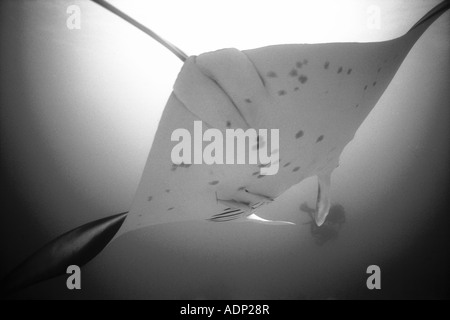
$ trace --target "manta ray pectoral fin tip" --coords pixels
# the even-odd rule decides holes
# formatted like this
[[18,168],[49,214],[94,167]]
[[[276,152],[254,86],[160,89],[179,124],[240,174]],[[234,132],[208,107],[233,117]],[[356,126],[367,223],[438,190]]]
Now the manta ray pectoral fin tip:
[[330,192],[331,176],[332,170],[323,174],[318,175],[318,190],[316,206],[316,211],[314,215],[314,219],[316,223],[319,227],[324,224],[329,212],[331,205],[330,196]]

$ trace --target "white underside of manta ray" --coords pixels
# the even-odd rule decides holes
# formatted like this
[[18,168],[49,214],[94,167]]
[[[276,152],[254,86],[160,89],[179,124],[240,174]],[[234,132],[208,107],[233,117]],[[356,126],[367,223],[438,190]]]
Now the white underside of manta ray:
[[[292,186],[309,177],[318,176],[318,193],[315,220],[319,226],[325,222],[331,203],[330,189],[332,172],[339,164],[339,158],[346,145],[352,140],[358,128],[379,100],[413,45],[433,22],[450,7],[450,1],[444,1],[429,12],[404,35],[389,41],[370,43],[343,43],[278,45],[243,51],[232,49],[225,49],[188,58],[178,49],[102,0],[93,1],[117,14],[161,42],[185,62],[179,74],[165,108],[134,200],[129,212],[96,221],[67,233],[44,247],[11,273],[4,283],[5,290],[14,290],[63,273],[68,264],[82,265],[99,253],[113,238],[142,227],[164,223],[202,219],[214,222],[245,221],[281,225],[293,223],[263,219],[255,214],[260,206],[269,204]],[[274,175],[261,175],[260,170],[265,164],[244,165],[172,163],[171,152],[176,143],[170,140],[175,129],[184,128],[194,136],[194,121],[202,121],[204,129],[215,128],[225,134],[226,129],[279,129],[279,147],[270,151],[279,154],[279,172]],[[255,152],[264,141],[249,141]]]
[[[250,50],[224,49],[187,58],[177,78],[161,119],[138,189],[126,221],[117,236],[140,227],[168,222],[202,219],[218,221],[216,217],[226,215],[231,220],[248,220],[251,205],[268,198],[275,199],[292,186],[309,177],[316,176],[319,184],[315,220],[318,226],[323,224],[329,211],[331,199],[330,189],[332,172],[339,164],[339,158],[346,145],[352,140],[358,128],[376,104],[415,42],[433,20],[429,19],[414,26],[407,34],[394,40],[372,43],[342,43],[277,45]],[[171,134],[181,127],[195,137],[194,121],[202,121],[204,129],[211,128],[220,130],[225,137],[227,129],[279,129],[279,147],[271,152],[279,155],[279,172],[270,176],[259,173],[263,163],[253,165],[207,164],[193,164],[190,158],[183,165],[174,164],[170,154],[179,141],[171,141]],[[256,149],[258,141],[249,141],[254,150],[248,150],[247,157]],[[216,192],[223,202],[216,202]],[[233,215],[227,214],[228,209],[235,210]]]

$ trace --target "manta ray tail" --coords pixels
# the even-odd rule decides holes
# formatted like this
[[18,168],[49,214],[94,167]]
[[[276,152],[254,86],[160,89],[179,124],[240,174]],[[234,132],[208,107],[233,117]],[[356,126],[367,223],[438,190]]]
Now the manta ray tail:
[[108,244],[122,225],[126,218],[128,212],[125,212],[94,221],[72,230],[62,235],[41,248],[12,271],[0,282],[0,292],[2,296],[13,293],[45,280],[65,274],[68,266],[72,265],[83,266],[100,253]]

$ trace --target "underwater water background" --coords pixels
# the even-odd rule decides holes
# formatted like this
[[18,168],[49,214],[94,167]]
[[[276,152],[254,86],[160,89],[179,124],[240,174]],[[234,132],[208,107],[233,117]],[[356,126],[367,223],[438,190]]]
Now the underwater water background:
[[[14,298],[114,299],[119,298],[175,299],[447,299],[450,295],[450,211],[448,204],[450,156],[448,138],[450,134],[450,66],[450,15],[448,11],[432,25],[413,48],[385,93],[345,150],[332,180],[332,194],[335,216],[325,229],[317,230],[310,224],[310,209],[314,208],[317,189],[315,178],[311,178],[294,187],[259,212],[262,217],[296,222],[297,226],[270,226],[248,223],[217,224],[200,221],[153,226],[127,234],[111,244],[82,270],[82,290],[73,292],[66,289],[64,276],[19,292]],[[82,8],[82,29],[69,31],[66,27],[66,3],[57,1],[9,1],[0,2],[1,122],[0,126],[2,209],[0,217],[0,277],[45,243],[64,232],[87,222],[129,209],[143,169],[161,113],[181,65],[177,59],[154,41],[89,1],[71,1]],[[369,30],[363,26],[368,1],[344,1],[327,11],[308,29],[301,23],[305,15],[318,16],[320,11],[307,12],[308,1],[298,2],[297,18],[287,19],[286,7],[294,2],[277,2],[282,8],[270,8],[270,1],[264,2],[275,16],[254,19],[251,29],[218,30],[212,20],[226,7],[198,2],[202,9],[197,17],[182,6],[175,13],[159,7],[153,15],[168,17],[157,26],[150,17],[141,16],[142,22],[191,54],[232,46],[244,49],[256,46],[289,42],[356,41],[386,40],[401,35],[439,1],[369,1],[382,8],[382,30]],[[370,292],[366,287],[366,267],[379,264],[382,272],[382,290]],[[249,24],[252,6],[237,14],[236,23]],[[130,15],[139,17],[141,2],[129,1]],[[307,32],[315,27],[318,31],[313,37]],[[179,26],[169,30],[163,23]],[[110,1],[120,7],[121,1]]]

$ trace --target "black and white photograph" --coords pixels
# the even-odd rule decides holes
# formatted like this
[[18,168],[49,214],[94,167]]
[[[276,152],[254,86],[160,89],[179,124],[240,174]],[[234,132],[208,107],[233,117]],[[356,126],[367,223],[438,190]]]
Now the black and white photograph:
[[3,300],[170,300],[179,303],[170,311],[181,316],[273,315],[276,301],[321,300],[448,300],[450,296],[450,14],[449,0],[0,0],[0,179],[1,191],[0,238],[0,295]]

